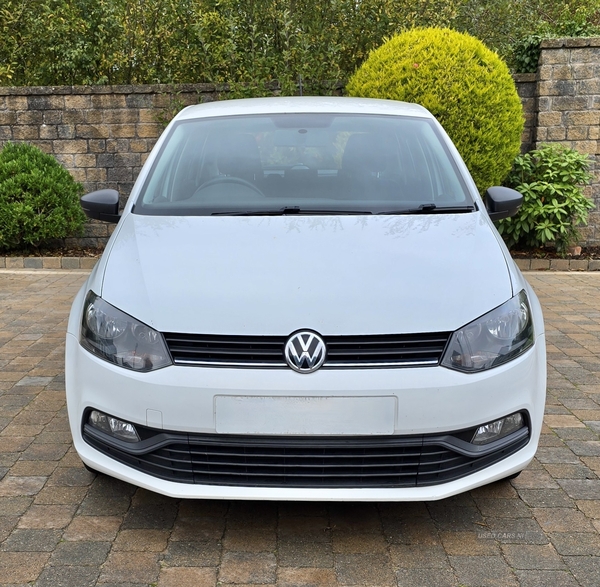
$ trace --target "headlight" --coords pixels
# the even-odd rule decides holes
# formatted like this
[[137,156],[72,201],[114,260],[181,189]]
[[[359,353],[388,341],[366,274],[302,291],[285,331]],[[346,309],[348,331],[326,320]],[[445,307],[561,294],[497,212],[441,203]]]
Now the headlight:
[[128,369],[141,372],[146,372],[154,370],[170,365],[172,361],[161,334],[112,306],[90,291],[87,296],[84,306],[80,338],[80,344],[89,351],[107,361]]
[[502,305],[455,332],[452,336],[446,350],[441,364],[446,367],[466,372],[478,372],[498,366],[511,360],[523,353],[533,345],[534,337],[531,312],[525,291],[524,290]]

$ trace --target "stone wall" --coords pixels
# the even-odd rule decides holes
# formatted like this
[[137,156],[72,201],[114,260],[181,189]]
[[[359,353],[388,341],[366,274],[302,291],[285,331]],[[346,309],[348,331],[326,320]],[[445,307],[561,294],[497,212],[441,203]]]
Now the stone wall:
[[599,175],[600,103],[600,38],[547,40],[543,42],[537,75],[537,120],[535,134],[535,146],[545,143],[559,143],[589,155],[592,161],[592,168],[595,178],[586,193],[596,204],[596,208],[590,212],[588,227],[581,230],[584,244],[600,246],[600,179]]
[[[0,148],[5,141],[27,141],[54,155],[88,191],[104,188],[116,188],[124,199],[128,195],[147,156],[168,120],[184,105],[216,100],[227,88],[206,84],[194,84],[174,87],[166,85],[69,87],[32,87],[0,88]],[[600,125],[600,38],[552,40],[545,41],[542,46],[540,65],[536,74],[515,75],[515,82],[524,107],[525,125],[522,141],[522,152],[527,151],[545,142],[558,142],[575,148],[591,156],[596,178],[587,193],[598,206],[591,212],[589,226],[582,231],[585,245],[600,246],[600,185],[597,172],[600,168],[597,162]],[[113,227],[102,223],[90,223],[83,238],[66,243],[96,246],[104,243]]]
[[[217,99],[222,89],[210,84],[173,86],[158,85],[132,86],[52,87],[22,87],[0,88],[0,147],[7,141],[26,141],[55,156],[84,187],[86,192],[107,188],[117,189],[125,201],[143,164],[169,119],[183,106]],[[87,224],[82,238],[66,239],[62,244],[69,246],[103,246],[115,226],[95,221]]]

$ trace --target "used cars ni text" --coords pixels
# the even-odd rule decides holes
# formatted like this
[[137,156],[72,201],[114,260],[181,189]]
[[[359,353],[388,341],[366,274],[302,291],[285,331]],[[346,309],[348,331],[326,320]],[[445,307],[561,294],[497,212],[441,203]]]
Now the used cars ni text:
[[546,387],[544,325],[538,299],[513,262],[492,222],[515,213],[523,199],[516,191],[490,186],[483,200],[457,150],[433,115],[418,105],[368,99],[299,97],[224,101],[186,108],[169,124],[147,160],[120,215],[117,191],[103,190],[84,196],[81,203],[89,216],[118,223],[104,253],[73,302],[66,343],[66,383],[69,419],[76,450],[87,467],[168,496],[193,498],[324,500],[436,500],[517,474],[534,458],[541,428]]

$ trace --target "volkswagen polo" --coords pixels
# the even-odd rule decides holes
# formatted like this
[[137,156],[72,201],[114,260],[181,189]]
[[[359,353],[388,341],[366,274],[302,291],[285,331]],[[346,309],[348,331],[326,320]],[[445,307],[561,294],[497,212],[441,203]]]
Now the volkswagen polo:
[[146,162],[120,215],[118,192],[104,189],[81,198],[88,216],[117,224],[107,247],[72,305],[66,343],[66,387],[70,425],[76,450],[87,467],[165,495],[188,498],[323,500],[435,500],[518,474],[532,460],[538,443],[545,400],[545,346],[542,313],[536,296],[511,259],[492,221],[515,214],[523,198],[508,188],[490,187],[482,199],[456,148],[434,117],[421,106],[391,101],[307,97],[224,101],[185,108],[168,126]]

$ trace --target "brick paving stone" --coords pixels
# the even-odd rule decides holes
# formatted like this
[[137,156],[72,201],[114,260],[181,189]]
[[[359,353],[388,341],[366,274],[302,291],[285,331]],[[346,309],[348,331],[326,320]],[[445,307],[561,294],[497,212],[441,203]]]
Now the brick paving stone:
[[223,547],[228,550],[237,551],[259,552],[266,551],[274,551],[276,548],[277,538],[276,529],[267,528],[244,528],[230,529],[228,528],[223,539]]
[[437,568],[433,569],[422,568],[400,569],[396,570],[396,579],[398,587],[455,587],[458,585],[457,580],[450,566],[442,569]]
[[128,582],[135,583],[157,583],[160,568],[158,560],[158,554],[152,553],[111,552],[107,560],[103,565],[98,583],[123,583]]
[[477,556],[451,556],[450,563],[454,570],[458,579],[458,584],[473,585],[479,587],[518,587],[518,582],[513,572],[507,563],[499,557]]
[[278,587],[337,587],[338,583],[333,569],[311,568],[290,568],[280,567],[278,571],[277,583]]
[[479,533],[475,532],[457,531],[447,531],[441,533],[441,540],[446,554],[457,556],[491,556],[500,555],[500,550],[499,545],[495,538],[488,537],[489,533],[483,529]]
[[393,544],[424,544],[431,545],[440,543],[439,533],[433,519],[424,517],[422,518],[383,519],[384,535],[389,542]]
[[275,555],[271,553],[226,552],[223,556],[218,576],[218,582],[228,584],[257,584],[274,583],[276,579],[276,571],[277,567]]
[[43,571],[36,583],[36,587],[93,587],[96,583],[100,571],[94,567],[61,566],[55,567],[50,566]]
[[158,587],[214,587],[216,583],[216,570],[208,568],[165,568],[161,569],[158,582]]
[[37,579],[50,555],[48,552],[0,552],[0,569],[2,570],[1,579],[2,583],[9,584],[27,583],[35,581]]
[[222,552],[221,544],[216,540],[208,541],[171,541],[162,556],[160,560],[169,566],[191,567],[203,567],[216,566],[219,564]]
[[62,533],[58,530],[48,529],[22,529],[16,528],[4,541],[0,546],[0,550],[12,552],[53,552],[61,538]]
[[[572,500],[563,489],[545,489],[537,490],[524,489],[519,490],[519,494],[525,505],[535,508],[552,508],[575,507]],[[562,486],[562,482],[559,479],[558,483]]]
[[545,532],[549,533],[560,532],[593,532],[594,529],[587,517],[581,512],[573,508],[533,508],[532,514]]
[[202,540],[221,539],[225,531],[225,518],[177,518],[174,523],[171,538],[174,541],[195,541]]
[[565,568],[564,563],[551,544],[543,545],[521,545],[507,544],[502,546],[502,551],[508,564],[515,569],[542,570],[561,570]]
[[444,568],[448,566],[448,561],[444,547],[441,545],[435,545],[431,546],[425,545],[392,545],[390,548],[390,558],[392,563],[395,568]]
[[569,569],[581,586],[582,587],[598,587],[600,584],[600,557],[592,556],[575,556],[571,557],[565,557],[564,559]]
[[383,555],[359,554],[340,554],[335,556],[335,569],[338,582],[341,585],[357,585],[390,586],[395,585],[395,578],[389,561],[387,557]]
[[569,533],[553,533],[549,534],[550,539],[556,550],[560,554],[566,556],[586,556],[588,555],[600,557],[600,536],[596,533],[581,533],[571,532]]
[[297,536],[290,540],[282,539],[278,541],[277,556],[278,565],[285,567],[294,567],[329,568],[333,566],[333,554],[332,545],[328,543],[299,540]]
[[142,529],[123,529],[117,536],[113,543],[112,547],[114,551],[130,551],[153,552],[162,552],[166,548],[169,536],[169,532],[164,530]]
[[50,559],[51,565],[56,566],[64,565],[73,566],[100,566],[106,559],[111,546],[111,542],[87,542],[83,541],[77,542],[72,542],[64,541],[57,546]]
[[515,572],[519,581],[520,587],[577,587],[580,585],[569,571],[517,570]]
[[571,499],[600,499],[600,480],[595,480],[566,479],[562,480],[558,480],[558,482]]
[[363,533],[343,532],[335,530],[332,534],[332,540],[333,552],[338,553],[362,553],[366,552],[375,553],[381,553],[386,552],[389,546],[382,533]]
[[113,516],[76,516],[66,529],[63,536],[64,540],[77,541],[110,541],[114,540],[120,527],[122,522],[122,518]]
[[76,508],[72,505],[32,505],[26,513],[21,518],[19,525],[20,528],[27,528],[48,529],[53,528],[60,529],[66,527],[70,523]]

